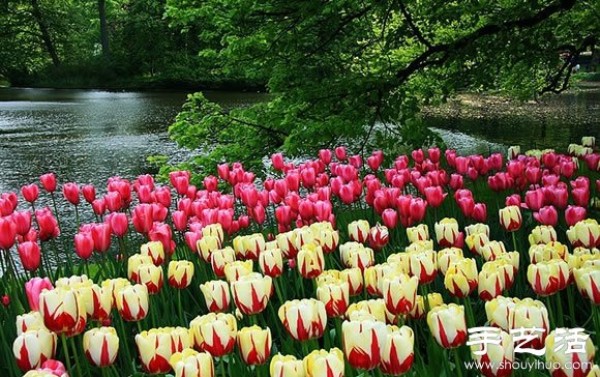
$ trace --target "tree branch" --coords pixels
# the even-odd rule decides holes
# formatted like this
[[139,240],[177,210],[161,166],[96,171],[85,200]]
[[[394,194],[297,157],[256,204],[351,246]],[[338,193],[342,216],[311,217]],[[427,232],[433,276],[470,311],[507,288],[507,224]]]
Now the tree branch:
[[402,1],[400,0],[398,3],[402,14],[406,20],[407,23],[410,28],[417,39],[423,44],[428,47],[432,47],[432,45],[424,36],[421,31],[416,25],[413,20],[411,15]]

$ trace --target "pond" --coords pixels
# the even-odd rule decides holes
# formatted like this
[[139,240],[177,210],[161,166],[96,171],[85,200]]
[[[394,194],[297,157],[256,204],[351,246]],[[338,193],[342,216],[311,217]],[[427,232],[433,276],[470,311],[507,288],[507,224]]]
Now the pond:
[[[49,171],[55,171],[61,180],[95,184],[104,187],[107,178],[115,174],[129,179],[150,169],[145,157],[154,154],[164,154],[172,156],[182,153],[168,137],[167,129],[184,102],[187,93],[179,92],[112,92],[88,90],[24,89],[10,88],[0,90],[0,192],[18,190],[22,184],[37,181],[38,176]],[[463,153],[479,153],[505,150],[508,145],[519,144],[526,147],[555,147],[566,148],[570,142],[578,142],[583,135],[594,135],[599,138],[600,91],[589,91],[552,97],[545,104],[516,106],[500,103],[493,106],[493,112],[485,102],[479,103],[471,98],[462,99],[461,104],[449,105],[428,115],[425,121],[441,134],[447,144]],[[256,93],[206,92],[207,97],[227,107],[238,106],[262,100],[265,96]]]

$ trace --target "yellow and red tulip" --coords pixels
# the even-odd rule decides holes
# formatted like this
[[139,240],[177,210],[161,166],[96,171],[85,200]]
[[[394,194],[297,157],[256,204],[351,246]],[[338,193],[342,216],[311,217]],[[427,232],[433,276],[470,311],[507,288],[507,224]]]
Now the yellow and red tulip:
[[322,247],[314,243],[309,243],[302,246],[297,256],[297,266],[301,276],[307,279],[311,279],[317,277],[323,272],[325,263]]
[[145,285],[148,289],[148,294],[155,294],[159,293],[163,285],[164,280],[162,267],[151,264],[144,264],[138,266],[137,272],[139,284]]
[[350,240],[356,242],[363,243],[367,241],[370,228],[370,226],[367,220],[357,220],[348,224],[348,233]]
[[586,219],[576,223],[576,224],[568,229],[566,233],[570,243],[575,247],[582,246],[587,248],[600,247],[600,226],[596,220],[592,219]]
[[205,301],[207,307],[210,312],[227,312],[229,308],[231,299],[229,285],[226,281],[219,280],[209,281],[199,286],[203,294]]
[[316,292],[318,300],[324,303],[326,312],[328,317],[340,317],[344,315],[349,305],[349,284],[345,281],[338,280],[340,281],[328,282],[318,285]]
[[364,283],[362,271],[358,268],[352,268],[348,269],[340,270],[340,280],[345,281],[349,284],[349,290],[350,296],[354,296],[360,294],[363,290]]
[[509,310],[508,317],[508,321],[509,329],[543,329],[540,331],[535,333],[533,339],[525,344],[521,344],[523,348],[532,348],[540,350],[544,347],[544,342],[549,330],[548,311],[542,302],[530,298],[526,298],[516,302],[514,306]]
[[271,276],[273,278],[280,276],[283,272],[283,259],[282,254],[280,249],[276,248],[265,250],[259,254],[259,265],[262,272],[265,275]]
[[213,271],[217,277],[221,278],[225,277],[225,267],[229,264],[235,261],[235,251],[230,247],[224,247],[226,248],[216,250],[211,253],[210,261]]
[[83,350],[89,362],[93,365],[99,367],[106,367],[111,365],[115,362],[119,348],[119,338],[117,335],[116,330],[112,327],[100,327],[85,331],[83,338]]
[[413,331],[410,327],[406,326],[399,327],[395,326],[388,326],[388,333],[381,349],[381,355],[380,368],[383,373],[388,375],[397,376],[404,374],[411,368],[414,358],[414,335]]
[[38,328],[40,329],[26,331],[19,335],[17,337],[13,343],[13,352],[17,364],[21,370],[26,371],[37,368],[45,361],[54,357],[56,352],[57,335],[45,328]]
[[434,292],[427,294],[427,304],[424,300],[424,296],[418,295],[416,299],[415,304],[412,310],[409,314],[409,317],[413,319],[420,319],[424,317],[427,312],[428,307],[430,311],[433,308],[444,304],[442,294]]
[[402,314],[406,315],[411,312],[415,304],[417,294],[418,280],[416,276],[409,277],[407,274],[393,274],[390,276],[384,276],[382,282],[382,288],[383,296],[387,310],[395,315]]
[[481,343],[474,344],[470,346],[472,358],[478,363],[479,370],[482,375],[486,377],[508,377],[512,375],[513,371],[513,363],[515,359],[514,344],[513,337],[505,331],[498,329],[491,331],[496,331],[500,342],[496,344],[496,337],[494,336],[493,342],[488,342],[487,344]]
[[522,222],[522,217],[520,207],[515,205],[511,205],[503,208],[499,210],[499,218],[501,226],[507,231],[512,232],[517,230],[521,228]]
[[148,312],[149,300],[147,286],[140,284],[125,286],[118,291],[116,297],[116,305],[122,319],[126,321],[138,321],[145,318]]
[[449,268],[445,275],[444,284],[446,288],[454,297],[465,298],[477,287],[478,281],[478,274],[476,262],[474,259],[469,258],[465,258],[453,263]]
[[304,377],[305,375],[303,361],[296,359],[296,357],[292,355],[287,355],[277,354],[271,359],[270,366],[270,376],[275,377]]
[[345,373],[344,356],[342,351],[338,348],[332,348],[328,351],[323,349],[313,351],[305,357],[303,361],[305,374],[306,377],[344,377]]
[[253,273],[253,260],[247,260],[245,261],[234,261],[229,263],[225,265],[224,269],[224,273],[227,281],[230,283],[237,280],[241,277]]
[[239,330],[237,334],[237,345],[243,361],[249,365],[260,365],[265,363],[270,356],[272,343],[270,328],[263,329],[255,325],[250,327],[245,327]]
[[232,352],[235,344],[237,333],[237,323],[236,319],[232,314],[218,313],[219,314],[211,313],[197,317],[190,322],[190,330],[193,340],[196,349],[207,352],[214,357],[221,357]]
[[71,336],[79,334],[84,330],[87,319],[87,315],[84,302],[78,292],[74,289],[62,287],[58,287],[53,290],[45,290],[40,293],[40,312],[43,317],[45,326],[50,330],[60,334]]
[[231,283],[231,289],[237,308],[245,315],[250,315],[262,312],[266,307],[273,290],[271,277],[262,275],[258,273],[252,273],[248,275],[242,276],[237,280]]
[[31,312],[25,313],[16,317],[16,326],[17,336],[29,330],[37,330],[41,328],[47,329],[44,324],[42,315],[37,311],[33,311]]
[[465,343],[467,336],[467,329],[463,305],[449,304],[444,304],[439,306],[432,308],[427,315],[427,323],[432,335],[440,346],[444,348],[455,348]]
[[196,246],[199,254],[202,259],[206,262],[211,262],[211,254],[215,251],[219,249],[221,244],[219,240],[216,236],[207,235],[198,240]]
[[546,262],[540,262],[536,264],[529,264],[527,272],[527,279],[535,293],[541,296],[548,296],[554,294],[560,290],[565,289],[569,281],[569,265],[563,260],[558,260],[554,259]]
[[413,243],[413,242],[429,240],[429,230],[427,225],[425,224],[419,224],[419,225],[412,227],[407,228],[406,231],[409,243]]
[[381,358],[381,351],[385,344],[389,331],[384,322],[368,320],[353,321],[344,321],[342,325],[342,333],[344,353],[350,365],[356,369],[365,370],[371,370],[375,368],[379,365]]
[[179,289],[183,289],[189,286],[193,277],[194,273],[194,266],[192,262],[184,260],[174,261],[169,262],[168,269],[168,279],[169,285],[175,288]]
[[260,253],[264,251],[266,247],[264,237],[262,233],[256,233],[248,235],[240,236],[235,237],[233,241],[233,248],[236,253],[236,257],[243,260],[248,259],[254,260],[258,260]]
[[327,323],[327,316],[324,302],[312,299],[293,300],[283,303],[278,310],[278,316],[289,335],[294,339],[299,341],[303,341],[316,338],[320,338],[323,334]]
[[160,266],[164,262],[165,258],[165,252],[163,244],[159,241],[152,241],[145,244],[141,245],[140,252],[141,255],[149,256],[153,262],[156,266]]
[[175,377],[211,377],[215,376],[213,359],[210,354],[203,352],[198,352],[192,349],[186,348],[180,352],[174,353],[168,361],[175,373]]
[[589,335],[584,332],[585,330],[581,328],[576,329],[556,328],[545,338],[545,355],[546,365],[552,377],[564,377],[587,376],[591,370],[593,365],[595,353],[595,347]]

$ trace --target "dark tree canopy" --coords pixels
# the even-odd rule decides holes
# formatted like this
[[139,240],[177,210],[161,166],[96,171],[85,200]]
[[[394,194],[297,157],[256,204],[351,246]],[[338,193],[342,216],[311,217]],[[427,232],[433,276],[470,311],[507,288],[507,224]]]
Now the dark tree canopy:
[[566,88],[578,54],[595,45],[600,25],[600,1],[552,0],[520,1],[510,0],[462,1],[409,0],[371,1],[349,0],[332,1],[314,0],[213,0],[201,2],[190,0],[168,0],[166,10],[172,26],[184,30],[199,26],[201,39],[212,46],[200,51],[200,56],[209,57],[217,70],[226,73],[243,71],[246,77],[266,77],[270,94],[269,101],[240,109],[226,110],[209,102],[200,94],[192,95],[170,131],[173,138],[183,146],[207,152],[189,160],[188,167],[202,168],[224,160],[240,159],[260,166],[262,157],[279,149],[297,155],[342,143],[352,145],[357,153],[371,144],[391,150],[403,145],[417,146],[439,142],[419,122],[417,114],[422,106],[440,103],[459,91],[494,91],[522,98],[532,98],[544,92],[560,92]]

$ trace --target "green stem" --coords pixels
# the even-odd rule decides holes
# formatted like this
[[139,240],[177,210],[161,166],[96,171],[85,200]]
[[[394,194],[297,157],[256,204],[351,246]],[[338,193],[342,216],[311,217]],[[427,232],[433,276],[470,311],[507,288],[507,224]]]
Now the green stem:
[[557,308],[558,316],[558,321],[557,326],[564,327],[564,316],[561,297],[561,292],[557,292],[553,297],[553,301],[554,301]]
[[273,280],[276,292],[276,294],[280,303],[281,304],[285,302],[285,300],[280,287],[279,284],[279,277],[274,279]]
[[180,324],[183,326],[185,326],[186,325],[184,315],[181,298],[181,290],[179,289],[177,289],[177,300]]
[[64,353],[65,360],[67,365],[67,369],[69,373],[69,375],[73,375],[73,371],[70,357],[69,352],[66,335],[64,334],[65,333],[61,334],[61,342]]
[[556,324],[552,307],[551,303],[550,298],[549,296],[545,296],[544,299],[547,310],[549,317],[550,324],[550,328],[555,328],[556,326]]
[[223,377],[227,377],[227,374],[225,368],[224,362],[224,358],[223,356],[219,358],[219,366],[220,372]]
[[[599,345],[600,343],[600,306],[592,304],[592,314],[594,317],[595,326],[595,330],[596,344]],[[597,357],[597,362],[600,362],[598,359],[600,355],[598,352]]]
[[62,229],[62,227],[59,214],[57,208],[54,192],[52,192],[50,193],[53,204],[54,209],[54,213],[56,218],[59,229],[63,230]]
[[71,342],[71,346],[75,357],[75,365],[79,376],[84,376],[84,375],[81,370],[81,362],[78,362],[79,357],[78,356],[78,349],[75,342],[75,338],[73,337],[70,338]]
[[462,377],[463,375],[462,367],[463,367],[460,356],[458,351],[458,347],[453,349],[455,362],[456,372],[456,373],[458,377]]
[[301,344],[302,352],[304,357],[308,355],[309,353],[308,345],[308,341],[302,341]]
[[475,327],[475,319],[472,307],[472,304],[469,296],[466,296],[464,300],[464,304],[466,309],[467,320],[468,328]]
[[567,297],[568,301],[569,313],[571,321],[571,327],[576,327],[575,309],[573,293],[573,286],[569,285],[567,289]]

